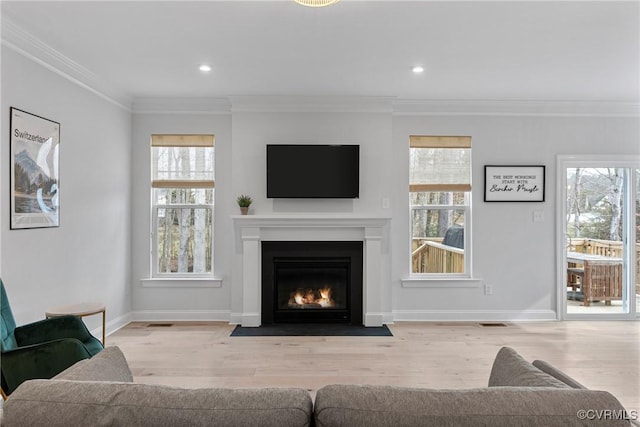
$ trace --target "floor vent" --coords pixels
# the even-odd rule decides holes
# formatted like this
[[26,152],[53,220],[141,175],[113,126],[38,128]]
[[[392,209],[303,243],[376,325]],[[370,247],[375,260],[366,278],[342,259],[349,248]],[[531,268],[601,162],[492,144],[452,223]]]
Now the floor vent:
[[174,325],[173,323],[150,323],[146,326],[149,327],[170,327]]
[[508,324],[497,322],[493,322],[489,323],[480,323],[480,326],[483,327],[506,327],[507,325]]

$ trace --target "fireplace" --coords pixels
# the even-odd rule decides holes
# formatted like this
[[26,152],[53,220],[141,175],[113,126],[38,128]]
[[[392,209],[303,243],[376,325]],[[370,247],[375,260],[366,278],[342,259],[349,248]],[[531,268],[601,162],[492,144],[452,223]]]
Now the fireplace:
[[[355,319],[354,323],[373,327],[380,326],[392,320],[391,304],[392,296],[389,273],[388,232],[389,218],[354,214],[309,214],[291,213],[293,214],[237,215],[232,216],[235,228],[237,265],[234,269],[234,279],[231,286],[231,296],[232,310],[230,314],[230,323],[250,327],[259,327],[262,323],[263,302],[262,293],[268,293],[272,295],[273,289],[263,290],[262,245],[272,243],[321,242],[336,245],[332,250],[334,255],[338,243],[343,242],[357,242],[361,249],[357,252],[362,258],[362,267],[357,268],[352,265],[351,271],[362,272],[362,298],[350,297],[350,304],[361,303],[361,317],[357,313],[358,309],[351,311],[351,317]],[[321,255],[331,257],[330,253]]]
[[357,241],[262,241],[262,324],[283,323],[312,323],[321,322],[363,324],[363,242]]

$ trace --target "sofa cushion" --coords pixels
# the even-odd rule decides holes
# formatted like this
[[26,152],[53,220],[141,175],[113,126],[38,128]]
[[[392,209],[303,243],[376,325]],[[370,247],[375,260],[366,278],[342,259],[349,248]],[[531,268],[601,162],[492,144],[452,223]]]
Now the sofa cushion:
[[534,360],[532,363],[535,367],[573,388],[582,389],[586,389],[586,387],[568,375],[553,366],[545,361],[539,360]]
[[125,357],[119,347],[115,346],[106,347],[106,348],[91,358],[80,361],[76,363],[53,378],[57,379],[83,381],[104,381],[127,382],[133,382],[133,377]]
[[4,427],[30,427],[44,425],[43,421],[47,420],[46,427],[66,426],[101,425],[149,427],[168,426],[257,426],[278,427],[309,426],[312,419],[312,402],[308,392],[302,389],[184,389],[172,387],[131,383],[54,380],[29,380],[20,385],[4,404]]
[[[314,410],[316,427],[418,427],[422,426],[455,427],[478,426],[507,427],[559,427],[583,425],[595,425],[592,421],[579,419],[577,414],[586,409],[605,411],[623,411],[623,407],[617,399],[608,392],[567,388],[527,387],[494,387],[477,389],[447,390],[419,389],[388,386],[330,385],[317,391]],[[597,426],[629,426],[629,420],[597,420]]]
[[489,387],[502,386],[506,386],[541,387],[571,388],[570,386],[537,368],[523,358],[514,349],[507,347],[502,347],[499,351],[493,364],[489,380]]

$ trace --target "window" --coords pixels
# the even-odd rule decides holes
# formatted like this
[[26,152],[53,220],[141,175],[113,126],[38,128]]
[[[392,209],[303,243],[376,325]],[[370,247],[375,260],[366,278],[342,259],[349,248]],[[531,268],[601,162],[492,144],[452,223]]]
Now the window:
[[470,275],[470,264],[469,237],[465,231],[469,229],[471,188],[471,136],[410,136],[410,177],[409,181],[411,228],[411,274],[429,274]]
[[151,135],[152,179],[152,276],[190,277],[209,276],[213,273],[213,219],[214,197],[214,135]]

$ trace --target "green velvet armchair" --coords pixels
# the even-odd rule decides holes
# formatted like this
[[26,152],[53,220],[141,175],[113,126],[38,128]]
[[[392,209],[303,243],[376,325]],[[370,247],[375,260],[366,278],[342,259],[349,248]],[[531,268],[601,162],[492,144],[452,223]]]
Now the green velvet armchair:
[[51,378],[77,362],[91,357],[103,349],[102,343],[90,333],[83,322],[79,317],[71,316],[57,317],[43,320],[17,327],[15,322],[2,279],[0,278],[1,293],[0,297],[1,319],[0,366],[2,391],[7,395],[11,394],[23,381],[39,378],[46,379]]

